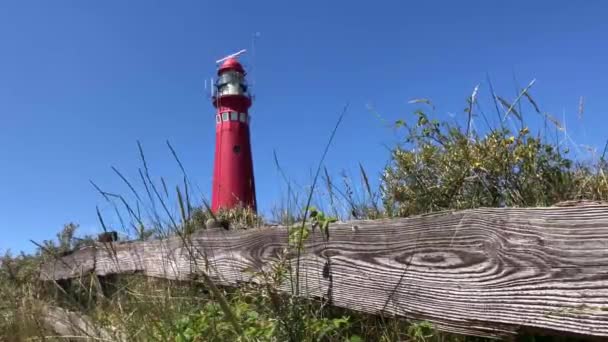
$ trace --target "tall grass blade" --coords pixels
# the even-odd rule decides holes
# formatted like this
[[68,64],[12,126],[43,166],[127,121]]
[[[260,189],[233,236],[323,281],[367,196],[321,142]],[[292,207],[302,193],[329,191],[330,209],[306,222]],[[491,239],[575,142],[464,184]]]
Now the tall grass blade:
[[122,174],[118,169],[113,166],[111,166],[112,169],[121,179],[129,188],[133,194],[134,194],[137,199],[137,200],[141,201],[141,199],[139,195],[135,189],[132,185]]
[[467,127],[466,136],[470,138],[470,134],[473,115],[473,107],[477,100],[477,96],[479,88],[480,84],[476,85],[473,91],[469,100],[469,106],[467,110],[468,117],[467,122]]
[[160,177],[164,192],[167,199],[169,198],[168,188],[167,187],[164,177]]
[[376,214],[379,213],[379,209],[376,202],[376,197],[372,191],[371,188],[367,174],[361,163],[359,163],[360,172],[363,180],[364,180],[364,185],[372,205],[374,209]]
[[408,104],[416,104],[420,103],[428,105],[434,110],[435,110],[435,107],[431,100],[427,98],[417,98],[408,101]]
[[302,241],[304,235],[303,232],[305,228],[311,203],[316,185],[327,154],[335,136],[338,128],[340,125],[348,109],[348,104],[344,106],[344,107],[331,133],[328,141],[325,147],[314,176],[312,185],[308,194],[305,208],[302,219],[302,223],[300,229],[299,237],[297,245],[296,275],[296,279],[295,294],[297,298],[299,295],[299,277],[300,261]]
[[541,114],[541,112],[537,103],[536,102],[529,93],[530,92],[525,92],[524,95],[527,99],[529,102],[533,107],[538,114]]
[[[515,105],[517,105],[524,94],[528,92],[531,87],[535,84],[536,80],[534,78],[528,85],[527,87],[522,90],[522,91],[517,97],[513,103],[508,108],[504,116],[503,121],[506,120],[507,116],[512,112],[516,115],[522,124],[523,126],[523,119],[521,115],[521,113],[517,113],[514,108]],[[505,103],[502,104],[508,103],[508,102],[501,98],[499,98],[500,101]]]
[[489,74],[486,74],[486,77],[489,87],[492,97],[495,107],[498,119],[498,122],[501,123],[501,127],[502,126],[502,122],[501,113],[499,107],[498,101],[498,97],[494,90],[493,85],[490,78]]
[[331,208],[333,213],[334,213],[335,218],[339,216],[338,211],[335,204],[335,200],[334,197],[335,197],[330,176],[326,167],[324,167],[324,171],[327,190]]
[[182,223],[182,227],[186,229],[186,225],[190,222],[186,214],[186,211],[184,201],[179,186],[176,186],[176,190],[181,217]]
[[128,232],[125,225],[124,220],[121,214],[120,215],[120,211],[114,202],[109,198],[109,194],[106,192],[101,190],[92,180],[89,181],[92,185],[104,198],[113,208],[118,218],[122,228],[123,232],[128,233]]
[[514,104],[510,104],[508,101],[503,98],[499,96],[497,96],[498,101],[507,109],[504,116],[503,121],[503,123],[511,112],[518,120],[522,121],[522,117],[518,111],[514,109]]
[[[187,173],[180,159],[175,150],[167,139],[166,143],[171,153],[178,165],[182,173],[183,177],[184,188],[186,200],[188,217],[189,218],[191,217],[192,207],[191,203],[190,198],[189,190],[191,187],[190,181]],[[203,205],[208,213],[210,214],[215,221],[217,221],[217,217],[213,212],[205,197],[201,192]]]

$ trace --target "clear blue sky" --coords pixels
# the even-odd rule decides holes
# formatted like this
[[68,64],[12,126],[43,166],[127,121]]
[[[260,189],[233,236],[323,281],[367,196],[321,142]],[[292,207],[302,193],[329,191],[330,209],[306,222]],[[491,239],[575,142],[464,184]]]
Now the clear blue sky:
[[602,1],[245,1],[49,1],[9,0],[0,2],[0,233],[0,250],[32,249],[28,239],[49,239],[68,221],[80,223],[85,233],[97,231],[96,204],[111,217],[110,208],[90,185],[91,179],[108,191],[129,193],[109,167],[113,165],[135,180],[139,164],[136,140],[142,141],[153,174],[175,180],[180,173],[164,143],[169,139],[179,153],[193,181],[209,196],[212,170],[214,135],[214,111],[203,89],[203,80],[215,74],[215,59],[242,48],[251,48],[252,37],[257,31],[255,61],[250,53],[243,61],[255,79],[256,101],[252,109],[252,138],[259,204],[266,212],[284,192],[272,159],[274,149],[289,176],[302,185],[308,182],[342,106],[348,101],[351,105],[328,156],[327,166],[334,175],[343,170],[354,174],[361,161],[376,181],[389,156],[385,145],[392,146],[399,137],[365,108],[369,103],[389,121],[411,116],[412,106],[406,102],[415,97],[429,97],[438,105],[437,115],[446,119],[448,111],[462,117],[465,100],[476,84],[481,84],[480,96],[488,96],[486,74],[490,73],[498,93],[514,99],[514,73],[522,86],[536,77],[533,95],[546,111],[575,118],[579,96],[586,96],[584,120],[572,122],[578,142],[602,147],[606,136],[604,110],[608,107],[607,86],[608,64],[608,3]]

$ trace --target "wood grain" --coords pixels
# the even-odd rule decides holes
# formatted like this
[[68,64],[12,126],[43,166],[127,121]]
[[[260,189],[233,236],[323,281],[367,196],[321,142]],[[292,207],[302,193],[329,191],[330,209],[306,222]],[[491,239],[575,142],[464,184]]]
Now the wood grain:
[[[544,208],[509,208],[481,209],[441,213],[401,219],[339,223],[332,225],[329,242],[318,232],[311,234],[301,258],[300,291],[305,296],[330,299],[334,305],[372,314],[392,315],[429,320],[440,330],[483,336],[510,336],[524,328],[608,338],[608,205],[584,203],[579,205]],[[266,270],[287,244],[288,234],[285,228],[275,227],[244,231],[209,230],[196,233],[187,245],[180,238],[142,242],[102,244],[77,251],[41,268],[41,278],[49,280],[76,277],[85,272],[94,272],[100,275],[139,272],[149,276],[172,279],[195,280],[202,269],[219,284],[233,285],[254,280],[247,269]],[[290,291],[290,285],[286,283],[283,290]]]
[[87,340],[92,341],[96,340],[109,341],[115,341],[120,342],[128,340],[125,334],[119,331],[112,331],[95,325],[89,317],[80,313],[73,312],[59,307],[42,305],[40,319],[44,325],[57,334],[56,338],[61,337],[67,340]]

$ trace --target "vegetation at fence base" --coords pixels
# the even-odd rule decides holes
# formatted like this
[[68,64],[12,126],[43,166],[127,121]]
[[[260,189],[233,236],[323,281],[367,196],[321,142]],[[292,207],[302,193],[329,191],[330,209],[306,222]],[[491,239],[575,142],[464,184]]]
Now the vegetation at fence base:
[[[136,275],[102,279],[88,274],[63,284],[38,282],[37,265],[46,258],[55,258],[93,242],[92,236],[76,237],[77,225],[68,223],[58,235],[56,241],[39,242],[37,252],[31,255],[6,256],[1,259],[0,274],[0,340],[41,340],[54,334],[41,320],[41,304],[61,306],[88,316],[97,324],[131,341],[395,341],[475,341],[484,339],[439,333],[430,322],[412,322],[400,319],[360,314],[333,307],[329,303],[278,292],[279,284],[292,279],[295,271],[285,259],[279,258],[267,273],[255,273],[260,280],[257,285],[249,284],[236,289],[226,288],[212,289],[206,285],[151,279]],[[517,104],[504,104],[497,124],[481,132],[470,128],[476,98],[472,96],[468,104],[466,125],[437,120],[425,109],[395,123],[405,131],[404,144],[393,148],[389,165],[382,174],[379,192],[371,188],[368,174],[360,165],[361,187],[344,175],[334,180],[325,169],[320,195],[306,202],[306,194],[296,194],[289,182],[287,199],[275,212],[274,221],[287,225],[289,230],[289,249],[283,255],[299,253],[312,228],[326,233],[336,219],[360,219],[421,214],[439,210],[505,206],[543,206],[570,199],[606,199],[608,195],[604,154],[595,163],[576,161],[558,140],[551,141],[545,127],[542,134],[536,133],[526,125],[524,114]],[[161,185],[154,183],[140,144],[142,168],[139,172],[142,190],[113,167],[135,198],[131,203],[127,196],[106,192],[94,184],[95,188],[115,209],[125,238],[147,239],[175,235],[184,237],[201,229],[247,229],[263,225],[264,219],[245,207],[212,214],[204,200],[195,203],[192,185],[173,148],[168,145],[183,174],[183,182],[175,191],[176,214],[170,210],[168,186],[161,177]],[[563,129],[555,119],[539,110],[525,89],[518,98],[528,99],[533,105],[534,113],[560,133]],[[98,210],[101,227],[106,231],[118,229],[116,225],[109,225]],[[149,211],[145,218],[139,207]],[[516,124],[505,124],[512,118]]]
[[39,326],[35,318],[40,308],[34,303],[38,293],[38,286],[36,268],[39,261],[36,257],[22,254],[15,257],[9,253],[0,258],[0,335],[4,338],[14,336],[18,339],[39,334],[51,333]]
[[[9,340],[41,339],[55,334],[40,319],[44,314],[40,307],[42,303],[63,307],[91,318],[93,322],[109,331],[133,341],[339,341],[383,341],[408,340],[425,341],[464,340],[464,337],[448,336],[435,331],[429,323],[413,323],[399,320],[359,314],[332,307],[325,302],[301,299],[278,291],[279,284],[289,278],[288,264],[281,258],[267,272],[254,274],[262,281],[258,284],[249,284],[236,289],[223,287],[220,294],[229,304],[230,316],[235,317],[241,331],[236,331],[226,310],[222,308],[214,294],[201,284],[153,279],[138,275],[103,278],[85,274],[81,278],[62,283],[44,283],[37,281],[37,264],[41,258],[54,257],[48,252],[41,251],[37,256],[5,256],[2,263],[0,289],[4,295],[0,298],[0,336]],[[305,229],[325,229],[332,220],[316,210],[316,221]],[[59,243],[46,242],[56,248]]]
[[209,211],[200,207],[193,210],[191,222],[193,229],[190,230],[193,231],[200,229],[214,228],[235,229],[245,229],[261,227],[264,222],[262,217],[260,216],[250,208],[242,208],[240,207],[228,209],[222,209],[212,215]]

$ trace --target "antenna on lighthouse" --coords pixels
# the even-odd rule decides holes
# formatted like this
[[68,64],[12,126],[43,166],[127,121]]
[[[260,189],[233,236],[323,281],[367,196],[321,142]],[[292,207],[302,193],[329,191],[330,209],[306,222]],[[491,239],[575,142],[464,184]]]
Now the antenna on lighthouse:
[[212,97],[214,96],[214,78],[212,77],[208,79],[205,78],[204,81],[204,93],[208,93],[206,92],[209,91],[209,96]]
[[216,64],[218,64],[230,58],[238,57],[239,56],[243,54],[248,50],[245,49],[243,49],[237,52],[224,57],[216,61]]

